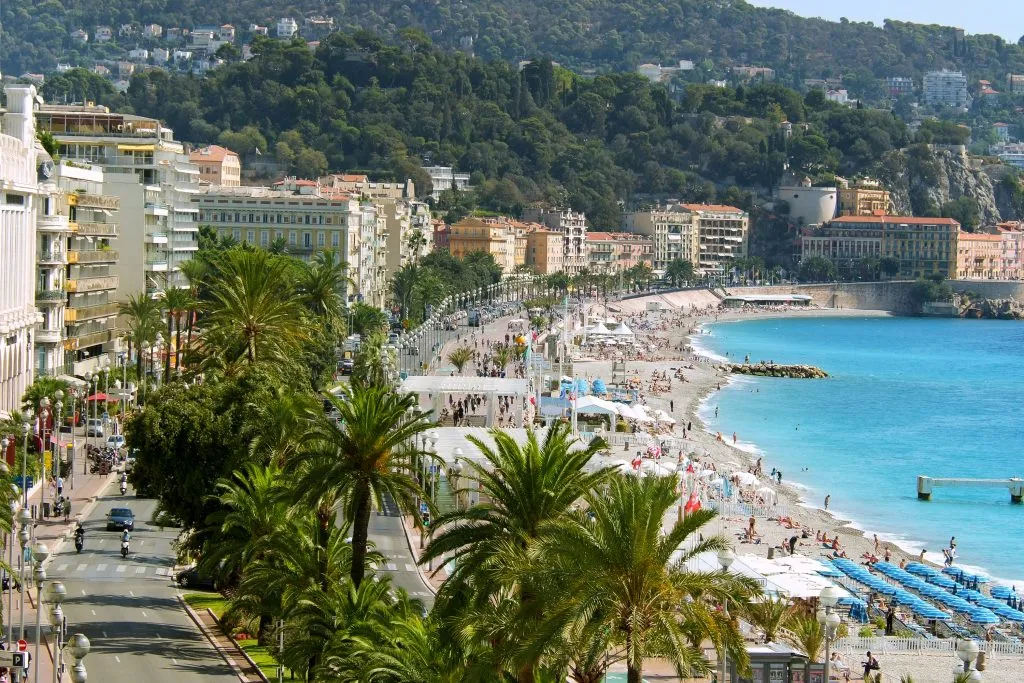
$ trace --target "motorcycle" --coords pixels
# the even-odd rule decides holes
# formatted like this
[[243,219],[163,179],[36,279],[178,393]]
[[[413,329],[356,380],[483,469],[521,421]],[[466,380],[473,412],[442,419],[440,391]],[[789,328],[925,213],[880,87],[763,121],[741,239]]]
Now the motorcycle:
[[121,554],[123,558],[127,558],[129,551],[129,541],[123,540],[121,544]]
[[122,481],[120,485],[120,492],[122,496],[126,494],[127,489],[127,485],[126,482]]

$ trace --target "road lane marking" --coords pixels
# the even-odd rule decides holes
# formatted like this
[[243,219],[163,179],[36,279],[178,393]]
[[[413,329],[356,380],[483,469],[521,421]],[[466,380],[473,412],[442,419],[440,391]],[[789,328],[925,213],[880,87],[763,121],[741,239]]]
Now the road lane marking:
[[96,614],[95,610],[90,610],[92,614],[92,616],[96,616]]
[[415,572],[416,570],[414,565],[406,563],[405,566],[405,570],[408,572]]
[[397,564],[393,562],[389,562],[387,563],[386,564],[386,570],[389,571],[397,571]]
[[127,568],[127,566],[122,564],[117,567],[116,572],[118,573],[122,573],[126,572]]
[[103,637],[105,638],[109,637],[108,636],[106,631],[101,631]]
[[138,576],[138,574],[142,574],[146,571],[146,567],[138,567],[140,568],[136,568],[135,572]]
[[88,566],[87,564],[82,563],[77,566],[75,571],[78,572],[83,572],[87,570]]
[[131,597],[135,597],[135,595],[133,591],[132,590],[128,590],[129,594]]
[[157,639],[162,639],[162,635],[161,637],[160,633],[157,633],[155,634]]
[[174,658],[172,658],[172,664],[175,666],[179,665],[178,664],[177,660]]
[[116,662],[120,664],[121,662],[119,656],[115,655],[115,658]]
[[97,573],[105,570],[107,566],[106,564],[98,564],[96,568]]
[[56,569],[59,572],[63,572],[67,569],[69,565],[66,563],[57,566]]
[[147,612],[144,610],[142,610],[142,616],[144,617],[148,617]]
[[83,589],[81,589],[81,593],[83,596],[86,595],[86,591]]

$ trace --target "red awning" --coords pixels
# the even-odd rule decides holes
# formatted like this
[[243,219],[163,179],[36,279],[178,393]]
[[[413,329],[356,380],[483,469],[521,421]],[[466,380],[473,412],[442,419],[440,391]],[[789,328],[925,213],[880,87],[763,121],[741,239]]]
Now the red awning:
[[87,397],[87,401],[117,402],[120,399],[116,396],[108,396],[107,394],[100,392]]

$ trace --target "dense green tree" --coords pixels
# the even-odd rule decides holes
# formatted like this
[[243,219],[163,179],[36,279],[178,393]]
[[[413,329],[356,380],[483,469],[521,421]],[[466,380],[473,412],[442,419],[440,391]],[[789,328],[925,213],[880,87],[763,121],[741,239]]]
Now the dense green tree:
[[834,280],[836,276],[836,270],[834,265],[831,260],[818,256],[812,256],[801,261],[799,267],[799,277],[801,281],[808,282],[821,282]]

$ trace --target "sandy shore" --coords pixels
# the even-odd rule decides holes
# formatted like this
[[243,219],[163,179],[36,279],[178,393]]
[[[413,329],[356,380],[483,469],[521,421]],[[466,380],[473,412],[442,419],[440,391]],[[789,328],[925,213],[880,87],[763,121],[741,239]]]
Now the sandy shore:
[[[665,360],[627,361],[627,373],[643,379],[642,401],[651,408],[667,411],[678,421],[676,435],[680,426],[692,424],[684,448],[688,457],[698,462],[697,469],[710,468],[726,472],[746,472],[754,469],[758,457],[749,446],[744,449],[742,429],[738,430],[736,446],[732,443],[733,434],[723,435],[723,441],[707,430],[698,413],[702,402],[732,379],[730,374],[719,369],[716,361],[699,356],[699,327],[708,323],[774,317],[880,317],[892,315],[884,311],[845,309],[811,309],[753,312],[733,311],[684,316],[676,311],[657,314],[672,321],[666,330],[636,331],[658,348]],[[882,560],[887,549],[893,563],[920,559],[889,542],[879,541],[876,549],[875,539],[822,509],[824,500],[806,501],[801,498],[805,490],[799,484],[799,473],[784,472],[782,485],[768,479],[774,465],[769,458],[763,458],[757,488],[770,487],[775,495],[763,498],[775,499],[774,515],[770,504],[766,515],[755,519],[755,527],[760,543],[748,543],[743,536],[749,521],[746,517],[724,516],[722,531],[734,544],[737,554],[767,556],[769,548],[781,548],[793,535],[800,536],[805,529],[810,538],[798,540],[797,552],[814,558],[831,556],[832,551],[815,542],[816,535],[823,532],[830,540],[838,535],[841,548],[849,559],[863,564],[866,555],[873,554]],[[611,360],[583,360],[575,363],[576,377],[611,377]],[[673,379],[669,391],[651,391],[651,373],[660,372],[672,377],[680,367],[685,381]],[[792,518],[792,526],[776,521],[780,514]],[[630,318],[639,327],[643,326],[643,315]],[[752,354],[751,361],[761,360]]]

